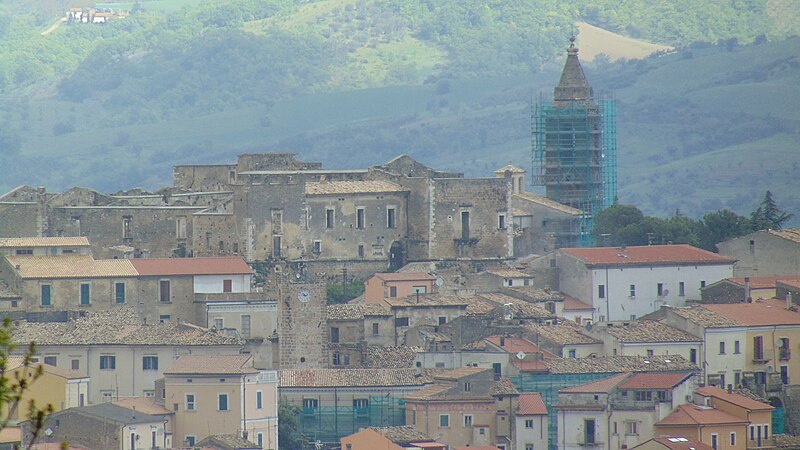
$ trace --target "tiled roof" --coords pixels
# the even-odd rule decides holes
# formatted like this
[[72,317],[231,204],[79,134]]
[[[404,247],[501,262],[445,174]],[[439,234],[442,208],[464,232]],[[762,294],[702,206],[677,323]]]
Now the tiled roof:
[[569,296],[564,295],[564,302],[563,307],[564,311],[571,311],[592,310],[594,309],[592,305],[583,302],[579,300]]
[[156,404],[155,399],[151,397],[133,397],[116,400],[113,404],[126,408],[133,409],[146,414],[157,415],[167,415],[174,414],[174,412],[167,409],[163,406]]
[[693,425],[732,424],[738,424],[747,423],[747,421],[715,408],[703,407],[692,404],[685,404],[680,406],[662,420],[656,423],[655,426],[667,426],[674,425],[678,426]]
[[699,306],[688,307],[670,308],[667,310],[677,315],[704,327],[711,328],[720,328],[742,326],[737,322],[727,318],[698,305]]
[[138,258],[130,260],[140,275],[149,276],[184,275],[218,275],[253,274],[252,270],[241,257],[200,257],[196,258]]
[[493,396],[514,395],[518,395],[519,393],[515,386],[508,378],[502,378],[494,382],[491,392]]
[[[713,450],[712,447],[699,441],[694,440],[681,437],[659,437],[651,439],[654,441],[671,450]],[[632,448],[638,448],[638,446]]]
[[776,287],[779,285],[793,289],[800,289],[800,279],[788,279],[784,280],[778,280],[776,283]]
[[23,345],[33,341],[39,346],[56,345],[173,345],[196,346],[227,345],[237,348],[241,345],[240,339],[221,333],[212,332],[206,329],[192,325],[167,323],[161,324],[144,324],[134,310],[129,307],[119,307],[104,311],[96,312],[70,322],[30,322],[22,321],[17,324],[13,333],[14,342]]
[[800,228],[791,228],[793,229],[775,230],[768,230],[769,233],[783,238],[795,242],[800,243]]
[[545,197],[526,192],[521,192],[512,196],[512,201],[515,199],[520,199],[532,202],[562,212],[572,215],[577,216],[584,214],[581,210],[556,202]]
[[66,247],[79,246],[86,247],[91,246],[87,237],[80,236],[78,237],[34,237],[12,238],[0,238],[0,248],[7,247]]
[[499,448],[494,446],[489,445],[487,446],[473,446],[455,447],[454,450],[500,450]]
[[523,326],[532,333],[537,333],[540,337],[559,345],[565,345],[598,344],[602,342],[583,333],[584,329],[573,321],[567,320],[559,320],[557,325],[549,325],[527,324]]
[[532,286],[517,286],[513,287],[504,287],[503,292],[513,291],[524,295],[531,300],[540,301],[561,301],[566,297],[562,293]]
[[422,348],[413,346],[383,346],[369,345],[364,351],[364,359],[362,363],[363,367],[367,369],[404,369],[413,367],[417,353],[422,352]]
[[521,393],[519,397],[519,402],[518,415],[541,415],[548,414],[546,406],[538,392],[532,393]]
[[704,386],[696,389],[696,393],[708,397],[714,397],[724,401],[752,411],[765,410],[771,410],[775,408],[767,403],[760,402],[745,396],[734,393],[730,393],[723,389],[713,386]]
[[422,386],[433,382],[428,372],[420,373],[417,369],[410,368],[406,369],[319,369],[297,370],[279,370],[280,388],[307,387],[329,387],[338,386],[342,387],[373,386]]
[[511,360],[511,364],[521,372],[548,372],[548,368],[544,360],[540,360],[536,359],[532,360],[519,360],[515,358]]
[[239,355],[185,355],[180,357],[168,368],[164,372],[165,375],[236,375],[258,373],[252,364],[253,356],[246,354]]
[[450,383],[440,383],[431,385],[411,394],[404,396],[408,400],[429,400],[433,399],[438,398],[443,395],[449,390],[455,386],[454,384]]
[[514,318],[523,319],[543,319],[556,317],[554,315],[539,305],[521,300],[502,293],[482,293],[478,296],[495,303],[499,306],[503,306],[510,303],[508,307]]
[[391,182],[385,181],[326,181],[322,182],[307,182],[305,186],[307,195],[330,195],[360,193],[378,193],[407,192],[407,190],[401,186]]
[[629,372],[620,374],[589,383],[560,390],[559,393],[608,393],[630,376]]
[[519,167],[512,165],[508,165],[499,169],[494,172],[496,174],[503,174],[507,171],[509,171],[513,173],[523,173],[527,172],[523,169]]
[[492,269],[486,270],[486,272],[500,277],[507,278],[533,278],[532,275],[515,269],[507,268],[503,268],[499,269]]
[[488,313],[499,307],[496,303],[490,301],[483,298],[478,295],[471,295],[473,296],[461,297],[461,298],[467,305],[466,311],[468,315],[483,315]]
[[467,304],[462,298],[453,295],[435,294],[422,294],[418,296],[414,295],[401,298],[387,298],[383,300],[393,307],[421,307],[444,306],[462,306],[466,308]]
[[436,278],[428,273],[420,272],[394,272],[390,273],[375,273],[373,276],[384,281],[412,281],[431,280],[435,280]]
[[501,346],[501,336],[491,336],[485,339],[496,346],[501,348],[507,352],[516,354],[521,351],[528,354],[537,353],[542,353],[545,358],[555,358],[556,356],[549,352],[542,349],[533,343],[525,339],[521,338],[508,337],[502,338],[503,345]]
[[236,434],[222,434],[218,435],[214,435],[208,436],[196,444],[199,446],[211,446],[214,448],[219,448],[227,450],[240,450],[245,449],[247,450],[260,449],[261,447]]
[[800,449],[800,436],[791,435],[787,434],[777,434],[772,436],[774,444],[776,448],[787,449],[791,449],[793,450]]
[[17,271],[22,279],[34,279],[47,278],[51,279],[62,278],[92,278],[115,277],[137,277],[137,272],[130,260],[118,259],[96,260],[89,255],[65,255],[63,256],[7,256],[7,260],[12,267],[20,266]]
[[682,371],[698,371],[697,366],[691,363],[685,358],[676,354],[671,355],[655,355],[650,357],[634,356],[609,356],[593,358],[570,358],[545,360],[551,373],[610,373],[633,372],[659,372]]
[[800,325],[800,312],[785,309],[785,302],[778,300],[758,300],[751,303],[725,304],[705,304],[700,306],[725,318],[745,326],[765,326],[788,325]]
[[433,377],[438,380],[456,381],[462,378],[473,375],[478,374],[490,370],[489,368],[475,367],[459,367],[461,368],[452,369],[437,373]]
[[670,389],[680,384],[692,375],[691,373],[636,373],[619,385],[619,389]]
[[573,256],[589,265],[609,266],[626,265],[684,265],[707,264],[733,264],[734,260],[715,253],[684,244],[671,245],[633,246],[624,248],[616,247],[582,248],[562,248],[562,252]]
[[683,331],[669,326],[660,322],[647,320],[643,320],[626,326],[613,325],[606,328],[607,332],[618,339],[622,342],[631,343],[670,342],[695,342],[702,341],[702,339]]
[[[776,281],[796,281],[800,280],[800,274],[792,274],[790,275],[752,276],[754,277],[749,277],[749,284],[751,289],[763,289],[776,288]],[[726,282],[743,287],[745,286],[745,277],[734,277],[730,278],[726,278],[720,282]]]
[[110,403],[100,403],[96,405],[72,408],[60,412],[60,414],[66,414],[73,413],[90,415],[96,417],[101,418],[105,421],[110,421],[128,425],[144,423],[163,423],[164,419],[159,415],[150,415]]
[[433,440],[423,433],[412,426],[394,426],[392,427],[369,427],[373,430],[384,436],[389,440],[402,446],[414,442],[431,442]]
[[392,314],[389,308],[383,305],[361,303],[359,304],[336,304],[327,306],[327,316],[328,320],[360,320],[367,316],[391,316]]

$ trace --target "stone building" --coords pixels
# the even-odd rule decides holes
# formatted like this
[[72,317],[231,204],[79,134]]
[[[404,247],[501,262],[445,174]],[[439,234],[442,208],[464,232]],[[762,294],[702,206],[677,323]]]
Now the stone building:
[[720,255],[736,260],[733,275],[737,277],[794,274],[800,273],[800,228],[781,230],[762,230],[743,236],[734,238],[717,244]]
[[327,344],[329,340],[328,332],[326,296],[324,285],[317,283],[283,283],[279,289],[278,304],[279,320],[278,325],[279,347],[279,366],[280,370],[295,369],[313,369],[327,367],[328,362]]

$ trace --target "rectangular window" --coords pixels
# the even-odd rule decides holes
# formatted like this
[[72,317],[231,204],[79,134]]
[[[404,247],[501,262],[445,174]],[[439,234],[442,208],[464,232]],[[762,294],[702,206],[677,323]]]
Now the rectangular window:
[[395,321],[395,326],[398,327],[402,327],[409,326],[409,318],[405,317],[406,318],[396,318]]
[[658,283],[657,286],[657,296],[662,297],[660,296],[664,296],[664,287],[663,283]]
[[259,448],[263,448],[263,433],[259,433],[261,432],[257,433],[257,442],[256,442]]
[[366,398],[356,398],[358,399],[353,399],[353,408],[362,410],[368,408],[369,404],[369,400]]
[[373,323],[372,326],[372,334],[377,336],[378,334],[379,336],[379,323]]
[[681,281],[680,283],[679,281],[679,296],[685,296],[685,283]]
[[33,255],[33,250],[31,249],[17,249],[16,251],[16,255]]
[[584,444],[595,444],[595,419],[584,419]]
[[701,289],[705,287],[706,286],[706,282],[705,280],[701,280],[700,285]]
[[572,349],[568,350],[568,358],[576,358],[576,351],[575,349]]
[[389,289],[389,297],[392,298],[396,298],[397,296],[397,287],[393,286],[390,286]]
[[90,305],[90,284],[88,283],[81,283],[80,286],[80,304],[83,305]]
[[160,315],[159,318],[159,323],[163,324],[165,323],[169,323],[171,318],[170,315]]
[[334,228],[335,220],[335,210],[327,207],[326,212],[326,228]]
[[121,304],[125,303],[125,283],[119,282],[115,284],[115,301],[117,304]]
[[599,285],[598,288],[598,298],[605,298],[605,285]]
[[711,446],[714,450],[718,450],[718,434],[716,433],[712,433],[711,436]]
[[232,280],[230,279],[224,279],[223,282],[223,293],[231,293],[232,291]]
[[730,446],[734,447],[736,444],[736,433],[734,432],[730,432]]
[[447,320],[446,316],[441,316],[439,317],[438,318],[438,325],[442,325],[446,324]]
[[652,401],[652,391],[636,391],[635,394],[635,400],[638,401]]
[[227,411],[228,409],[228,395],[226,394],[218,394],[218,410],[221,411]]
[[256,394],[256,408],[259,409],[263,409],[263,395],[262,391],[257,391]]
[[755,336],[753,340],[753,347],[754,353],[753,359],[757,361],[764,361],[763,336]]
[[629,287],[629,297],[631,298],[635,298],[636,296],[636,288],[634,284],[631,284]]
[[123,239],[128,239],[132,238],[132,216],[123,216]]
[[44,364],[46,364],[52,366],[57,366],[57,356],[45,356],[44,359]]
[[737,339],[737,341],[734,341],[734,354],[740,354],[740,343]]
[[283,210],[271,210],[271,216],[272,234],[282,234],[282,222]]
[[464,427],[467,428],[472,426],[473,420],[473,416],[471,415],[464,415]]
[[413,286],[412,290],[413,294],[426,294],[427,292],[427,286],[423,286]]
[[143,370],[158,370],[158,356],[143,356]]
[[449,414],[440,414],[439,419],[439,426],[442,427],[449,427],[449,418],[450,418]]
[[387,207],[387,228],[391,229],[396,228],[396,209],[393,207]]
[[364,258],[365,256],[365,248],[363,244],[359,244],[358,247],[358,257],[360,258]]
[[725,350],[725,342],[723,341],[719,343],[719,353],[720,355],[724,355],[726,353]]
[[626,435],[637,435],[638,433],[638,422],[634,421],[626,421],[625,424],[625,429]]
[[321,246],[321,241],[319,240],[314,240],[313,243],[313,253],[317,254],[321,254],[322,249]]
[[525,450],[534,450],[534,444],[525,444]]
[[358,209],[357,207],[356,228],[359,229],[364,229],[365,227],[365,210],[363,207],[359,207]]
[[503,230],[507,229],[506,228],[506,214],[502,213],[498,215],[498,229]]
[[196,443],[196,437],[191,435],[187,435],[185,439],[188,447],[194,447]]
[[71,370],[74,371],[78,371],[80,368],[80,360],[76,359],[72,359],[71,362]]
[[318,399],[310,398],[306,398],[308,399],[303,399],[302,404],[303,409],[307,411],[312,410],[314,410],[318,408]]
[[171,302],[170,281],[168,280],[160,280],[159,285],[159,297],[161,302],[166,303]]
[[690,349],[690,361],[692,364],[696,364],[697,362],[697,349]]
[[215,318],[214,321],[214,326],[215,330],[222,330],[224,327],[224,319],[222,318]]
[[248,339],[251,337],[251,315],[241,315],[241,323],[240,332],[243,338]]
[[412,410],[411,413],[411,423],[412,425],[416,425],[416,410]]
[[470,235],[470,213],[467,211],[461,211],[461,239],[469,239]]
[[187,233],[187,222],[186,217],[176,217],[176,235],[177,239],[186,239]]
[[190,411],[194,411],[196,408],[195,399],[195,395],[193,394],[186,394],[185,397],[185,410]]
[[273,236],[273,247],[272,254],[273,252],[273,257],[277,258],[281,258],[282,252],[282,241],[281,236]]
[[100,355],[100,370],[115,370],[116,360],[115,356],[111,355]]
[[335,343],[339,343],[339,328],[337,327],[331,327],[330,332],[330,342]]
[[525,428],[528,429],[532,429],[533,427],[534,422],[533,419],[526,419],[525,422]]
[[41,305],[44,306],[51,306],[51,285],[42,285],[41,288]]

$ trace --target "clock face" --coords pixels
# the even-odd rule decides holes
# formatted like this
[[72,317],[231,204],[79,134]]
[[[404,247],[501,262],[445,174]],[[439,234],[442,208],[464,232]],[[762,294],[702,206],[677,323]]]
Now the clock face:
[[298,300],[304,303],[309,301],[311,295],[309,291],[305,289],[302,289],[298,291]]

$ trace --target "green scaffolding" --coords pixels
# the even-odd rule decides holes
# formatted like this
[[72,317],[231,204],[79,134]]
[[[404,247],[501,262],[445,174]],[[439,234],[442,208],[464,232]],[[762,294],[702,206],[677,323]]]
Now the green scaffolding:
[[357,432],[362,428],[373,427],[401,426],[406,424],[405,415],[405,400],[389,395],[384,396],[370,396],[367,405],[360,407],[348,404],[310,408],[306,407],[302,408],[299,423],[302,434],[312,442],[320,441],[324,444],[336,444],[340,443],[340,438]]
[[557,374],[525,375],[513,376],[508,377],[520,392],[539,392],[548,410],[548,444],[549,450],[557,450],[558,437],[558,426],[556,410],[552,407],[558,403],[559,390],[592,382],[615,375],[617,373],[590,373],[586,374]]

